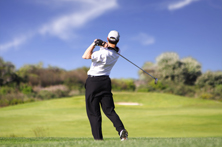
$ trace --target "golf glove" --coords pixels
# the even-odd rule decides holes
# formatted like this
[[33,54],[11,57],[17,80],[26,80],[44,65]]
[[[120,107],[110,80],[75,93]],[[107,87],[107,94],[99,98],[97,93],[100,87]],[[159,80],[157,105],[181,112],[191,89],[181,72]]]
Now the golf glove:
[[97,46],[104,46],[106,42],[101,40],[102,39],[96,39],[96,41],[94,41],[96,47]]

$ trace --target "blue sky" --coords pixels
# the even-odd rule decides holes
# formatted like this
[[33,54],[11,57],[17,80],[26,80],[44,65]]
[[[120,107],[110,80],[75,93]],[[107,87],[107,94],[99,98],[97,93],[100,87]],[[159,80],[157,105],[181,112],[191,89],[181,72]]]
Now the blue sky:
[[[0,0],[0,56],[6,61],[10,61],[15,65],[17,69],[26,64],[36,64],[43,61],[45,68],[49,65],[59,67],[68,70],[75,69],[84,66],[90,66],[91,61],[82,59],[82,55],[88,46],[97,38],[105,40],[110,30],[117,30],[120,34],[120,41],[118,45],[123,52],[120,53],[139,66],[142,67],[144,63],[148,61],[155,63],[156,57],[165,52],[176,52],[180,57],[180,59],[191,56],[201,63],[203,72],[209,70],[213,71],[222,70],[222,0],[46,0]],[[120,57],[113,69],[111,73],[111,78],[138,78],[138,68]],[[95,50],[99,50],[98,46]]]

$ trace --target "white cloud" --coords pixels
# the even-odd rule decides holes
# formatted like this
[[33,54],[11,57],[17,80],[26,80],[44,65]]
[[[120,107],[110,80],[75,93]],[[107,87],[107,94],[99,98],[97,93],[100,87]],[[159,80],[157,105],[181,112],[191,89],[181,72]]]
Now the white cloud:
[[68,7],[64,7],[64,5],[68,6],[71,5],[75,6],[76,9],[72,11],[70,9],[69,13],[63,14],[50,22],[43,25],[38,29],[33,32],[36,32],[31,35],[27,33],[27,34],[22,37],[18,37],[13,40],[8,42],[4,44],[0,44],[0,51],[6,51],[12,48],[16,48],[23,44],[29,39],[36,35],[40,34],[41,35],[50,35],[58,37],[65,40],[70,38],[70,37],[74,36],[73,32],[77,29],[82,28],[85,24],[94,19],[100,16],[106,12],[106,11],[111,10],[118,7],[117,0],[108,0],[110,1],[102,0],[47,0],[49,1],[41,0],[36,0],[33,2],[37,2],[40,4],[51,5],[52,3],[61,8],[65,9]]
[[11,48],[16,48],[22,44],[24,44],[27,40],[28,38],[25,36],[21,36],[23,37],[18,37],[13,39],[13,40],[9,42],[4,44],[0,44],[0,50],[1,52],[6,51]]
[[151,36],[146,34],[147,33],[139,33],[138,35],[132,38],[132,40],[134,40],[139,42],[143,45],[150,45],[155,43],[155,38]]
[[193,2],[198,1],[200,0],[182,0],[175,2],[168,5],[168,10],[175,10],[180,9],[192,3]]
[[88,6],[85,6],[84,9],[78,12],[77,12],[62,16],[47,24],[46,24],[39,29],[39,33],[43,35],[49,34],[55,36],[56,36],[62,39],[69,39],[70,36],[72,36],[72,31],[76,29],[77,28],[83,27],[85,24],[91,20],[96,18],[101,15],[106,11],[113,8],[117,7],[117,4],[115,0],[109,1],[102,0],[98,1],[93,1],[85,0],[86,4],[88,4]]

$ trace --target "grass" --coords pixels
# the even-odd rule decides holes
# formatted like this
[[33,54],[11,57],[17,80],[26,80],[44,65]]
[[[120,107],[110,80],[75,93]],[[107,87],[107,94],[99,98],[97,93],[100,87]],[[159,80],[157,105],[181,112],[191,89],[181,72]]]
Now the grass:
[[93,139],[87,138],[55,138],[46,137],[42,138],[0,138],[0,146],[4,147],[11,146],[16,146],[18,147],[23,146],[48,147],[55,146],[59,147],[63,146],[68,147],[105,147],[147,147],[145,146],[154,147],[221,147],[222,143],[222,138],[144,138],[146,137],[140,138],[130,138],[129,140],[122,142],[119,139],[115,138],[107,138],[103,141],[94,141]]
[[202,146],[209,143],[214,146],[221,144],[222,130],[222,103],[220,102],[200,99],[195,99],[167,94],[153,93],[116,92],[114,95],[114,102],[136,102],[142,104],[141,106],[128,106],[116,105],[116,110],[123,122],[129,133],[129,140],[125,143],[120,144],[117,132],[115,130],[112,123],[103,115],[103,135],[106,142],[97,142],[93,141],[88,120],[85,111],[85,103],[84,96],[77,96],[70,98],[57,99],[37,102],[24,104],[2,108],[0,110],[0,138],[0,144],[6,146],[15,143],[26,145],[33,143],[39,147],[43,144],[48,145],[63,146],[71,146],[75,145],[84,146],[89,146],[90,143],[94,146],[110,146],[116,143],[123,146],[127,145],[127,146],[135,144],[138,145],[146,144],[146,146],[162,146],[166,145],[171,146],[184,146],[194,144],[197,146]]

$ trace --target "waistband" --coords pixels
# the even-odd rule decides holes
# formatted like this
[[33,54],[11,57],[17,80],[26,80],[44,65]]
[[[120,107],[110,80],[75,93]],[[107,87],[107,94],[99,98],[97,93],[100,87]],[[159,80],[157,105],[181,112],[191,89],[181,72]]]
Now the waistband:
[[102,75],[98,76],[88,75],[88,77],[109,77],[109,75]]

